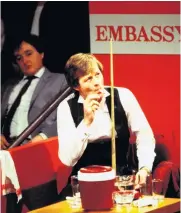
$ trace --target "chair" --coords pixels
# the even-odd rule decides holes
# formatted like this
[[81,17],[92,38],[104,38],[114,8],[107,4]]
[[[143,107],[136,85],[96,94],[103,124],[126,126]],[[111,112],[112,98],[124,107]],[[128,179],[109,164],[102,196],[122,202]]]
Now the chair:
[[[59,179],[58,190],[60,191],[66,186],[68,178],[71,172],[71,168],[64,165],[60,160],[58,156],[58,141],[57,137],[54,137],[40,142],[30,143],[25,145],[10,149],[9,151],[13,159],[16,169],[17,175],[18,173],[18,178],[22,192],[23,198],[21,202],[30,210],[31,210],[45,206],[54,203],[59,199],[58,195],[57,186],[57,172],[61,172],[61,179]],[[3,197],[4,206],[6,202]]]
[[[170,160],[170,154],[165,144],[164,136],[160,134],[156,134],[155,136],[156,144],[155,151],[156,155],[153,166],[153,173],[152,171],[153,178],[160,179],[162,179],[164,183],[165,196],[168,197],[179,198],[180,196],[180,171],[179,167],[172,162]],[[128,160],[128,166],[133,168],[136,169],[138,168],[138,159],[136,153],[136,145],[135,141],[136,139],[134,135],[133,134],[130,138],[130,143],[127,156]]]

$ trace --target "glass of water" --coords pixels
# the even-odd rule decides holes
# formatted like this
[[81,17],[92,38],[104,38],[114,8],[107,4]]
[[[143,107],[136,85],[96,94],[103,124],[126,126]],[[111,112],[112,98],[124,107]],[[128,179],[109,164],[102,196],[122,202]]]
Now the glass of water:
[[135,190],[134,192],[135,179],[135,175],[121,175],[123,176],[118,176],[116,177],[115,186],[115,190],[117,187],[117,189],[113,194],[113,200],[115,204],[128,204],[132,203],[132,202],[134,198]]
[[75,196],[80,197],[80,195],[79,184],[77,175],[73,175],[72,177],[71,175],[71,185],[72,189],[73,197],[77,197]]
[[71,175],[71,181],[72,193],[73,197],[72,208],[81,207],[81,203],[80,192],[78,179],[77,175],[73,175],[72,177]]
[[152,192],[153,198],[159,200],[163,200],[165,196],[164,189],[164,187],[163,180],[157,179],[153,179],[152,182]]

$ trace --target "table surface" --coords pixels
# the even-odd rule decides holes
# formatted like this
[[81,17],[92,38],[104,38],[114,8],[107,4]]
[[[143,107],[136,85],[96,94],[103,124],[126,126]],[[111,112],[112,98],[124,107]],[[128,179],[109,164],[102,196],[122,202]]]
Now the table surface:
[[164,201],[160,202],[157,207],[150,206],[138,208],[136,207],[127,207],[129,208],[124,207],[114,208],[109,210],[103,211],[85,211],[82,209],[72,209],[67,202],[68,201],[62,201],[55,204],[50,205],[42,208],[31,211],[29,212],[32,213],[82,213],[86,212],[91,213],[99,213],[103,212],[108,213],[118,212],[125,213],[142,213],[146,212],[157,213],[173,213],[179,211],[180,211],[180,205],[181,199],[173,198],[165,198]]

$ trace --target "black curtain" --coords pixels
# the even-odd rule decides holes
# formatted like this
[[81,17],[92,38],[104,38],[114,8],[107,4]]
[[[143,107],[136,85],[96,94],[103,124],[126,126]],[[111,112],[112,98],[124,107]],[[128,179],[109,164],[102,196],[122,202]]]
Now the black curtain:
[[[40,17],[40,36],[44,42],[45,50],[45,55],[44,62],[45,66],[53,72],[63,73],[65,64],[69,57],[74,54],[80,52],[90,52],[90,44],[89,21],[89,1],[80,2],[82,1],[60,1],[56,2],[52,1],[51,2],[47,1],[45,5]],[[21,1],[17,2],[9,1],[2,1],[1,4],[1,16],[4,22],[6,38],[5,43],[3,50],[7,54],[1,55],[1,71],[2,83],[13,76],[18,74],[18,70],[7,67],[10,66],[13,59],[12,55],[12,51],[13,45],[17,38],[19,38],[24,35],[30,33],[32,23],[35,10],[37,5],[37,1]]]

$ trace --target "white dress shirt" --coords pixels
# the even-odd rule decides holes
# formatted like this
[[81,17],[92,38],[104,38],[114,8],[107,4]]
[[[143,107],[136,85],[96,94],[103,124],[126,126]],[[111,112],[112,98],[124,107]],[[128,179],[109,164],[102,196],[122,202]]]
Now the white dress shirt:
[[[28,114],[32,96],[39,81],[45,70],[45,69],[43,66],[34,76],[38,77],[34,79],[33,79],[30,85],[24,95],[22,96],[21,101],[13,117],[10,127],[10,137],[12,137],[19,136],[24,130],[24,129],[28,127]],[[25,75],[24,77],[13,89],[10,96],[8,103],[8,111],[14,102],[22,88],[25,84],[26,84],[27,80]]]
[[[83,121],[76,127],[75,126],[67,100],[73,96],[71,95],[65,100],[59,104],[57,114],[57,119],[59,147],[59,158],[65,165],[70,166],[74,166],[80,158],[86,148],[88,143],[92,143],[101,138],[111,138],[111,120],[108,109],[107,105],[104,98],[101,104],[101,107],[96,111],[94,120],[88,128]],[[133,94],[129,89],[117,87],[120,99],[128,120],[128,126],[131,132],[136,135],[137,153],[138,158],[139,162],[139,168],[145,166],[151,170],[152,170],[153,163],[155,156],[155,141],[152,130],[138,102]],[[78,102],[83,103],[83,99],[80,95]],[[105,97],[110,95],[105,89]]]

